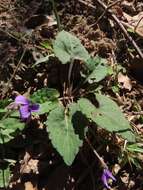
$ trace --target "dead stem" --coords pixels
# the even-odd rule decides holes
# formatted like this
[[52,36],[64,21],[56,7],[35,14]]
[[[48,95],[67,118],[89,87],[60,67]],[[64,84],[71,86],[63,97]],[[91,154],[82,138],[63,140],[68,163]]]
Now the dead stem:
[[138,22],[134,29],[134,31],[135,33],[141,21],[142,19],[143,21],[143,17],[141,17]]
[[97,151],[96,151],[87,137],[85,139],[88,144],[92,150],[93,152],[99,160],[101,164],[102,167],[104,168],[108,168],[107,164],[105,163],[102,157],[100,157],[100,156]]
[[16,73],[18,70],[21,64],[23,58],[26,52],[28,43],[29,43],[29,39],[26,44],[26,47],[24,49],[22,54],[16,67],[12,75],[7,84],[6,88],[4,90],[3,95],[6,94],[9,89],[9,86],[16,74]]

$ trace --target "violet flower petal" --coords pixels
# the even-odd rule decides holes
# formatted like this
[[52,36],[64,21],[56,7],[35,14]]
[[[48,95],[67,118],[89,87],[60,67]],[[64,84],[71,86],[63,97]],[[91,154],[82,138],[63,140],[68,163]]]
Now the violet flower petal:
[[113,176],[111,172],[107,169],[106,170],[106,175],[107,177],[112,179],[112,180],[116,181],[115,177]]
[[108,180],[106,174],[105,176],[104,172],[101,178],[102,181],[105,187],[109,188],[108,189],[112,188],[108,185]]
[[30,112],[35,112],[39,111],[40,106],[38,105],[40,104],[33,104],[29,106],[29,109],[32,111]]
[[115,181],[116,181],[115,177],[113,176],[111,172],[107,169],[104,169],[103,172],[101,179],[103,183],[105,186],[106,187],[109,189],[111,188],[108,184],[108,180],[111,179]]
[[19,109],[21,119],[25,120],[26,119],[30,117],[31,113],[29,109],[29,105],[23,105],[25,106],[21,106]]
[[27,98],[21,95],[18,95],[15,99],[15,103],[18,104],[24,105],[28,105],[30,102]]

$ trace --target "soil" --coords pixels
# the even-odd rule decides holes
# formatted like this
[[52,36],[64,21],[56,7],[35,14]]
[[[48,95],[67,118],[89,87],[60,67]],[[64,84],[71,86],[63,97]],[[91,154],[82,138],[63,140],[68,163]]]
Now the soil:
[[[41,56],[45,56],[52,50],[41,47],[41,43],[45,41],[52,42],[58,31],[57,24],[50,23],[50,19],[54,17],[52,9],[52,5],[49,1],[37,0],[0,0],[0,99],[10,98],[14,98],[16,93],[23,94],[34,92],[44,86],[60,89],[59,82],[64,74],[58,62],[53,64],[54,60],[50,59],[50,64],[41,63],[36,69],[33,65]],[[143,125],[142,114],[136,115],[133,110],[136,101],[141,113],[143,106],[142,100],[143,90],[143,64],[143,60],[135,50],[133,45],[127,39],[119,26],[112,19],[110,14],[106,13],[99,19],[104,11],[100,5],[95,1],[89,0],[86,5],[77,0],[57,0],[56,4],[62,28],[76,35],[81,41],[84,46],[93,56],[98,55],[107,59],[109,64],[115,68],[121,67],[122,74],[128,77],[124,78],[121,76],[120,88],[118,93],[113,93],[112,88],[118,81],[117,77],[107,78],[103,83],[105,92],[111,95],[122,109],[125,115],[133,126],[141,138],[140,144],[142,144]],[[5,145],[7,159],[15,160],[15,164],[11,165],[11,176],[9,186],[5,189],[17,190],[104,190],[101,178],[102,171],[96,158],[92,151],[85,142],[79,153],[71,167],[65,165],[62,159],[52,146],[44,126],[40,125],[37,119],[33,118],[28,127],[23,132],[23,134],[18,136],[13,140]],[[116,176],[117,182],[112,184],[113,190],[143,190],[143,165],[142,161],[143,155],[139,153],[138,156],[141,166],[141,170],[134,166],[131,167],[129,163],[125,164],[119,160],[118,155],[120,153],[119,142],[115,143],[108,136],[107,132],[100,130],[95,131],[96,139],[91,137],[99,152],[113,169]],[[110,8],[113,13],[119,18],[120,22],[126,22],[125,13],[132,17],[143,12],[143,4],[142,0],[122,0]],[[142,36],[137,33],[129,33],[128,33],[137,44],[143,52],[143,43]],[[108,143],[108,148],[106,144],[101,146],[103,139],[103,134]],[[100,0],[107,5],[115,1],[109,0]],[[95,5],[95,9],[87,5],[89,4]],[[45,122],[45,115],[40,120]]]

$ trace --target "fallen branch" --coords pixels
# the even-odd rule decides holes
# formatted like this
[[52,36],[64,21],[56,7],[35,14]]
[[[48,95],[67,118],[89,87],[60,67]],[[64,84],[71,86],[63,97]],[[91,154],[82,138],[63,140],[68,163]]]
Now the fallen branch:
[[[143,54],[141,50],[134,40],[133,39],[128,33],[124,26],[123,25],[114,13],[100,0],[96,0],[96,1],[105,11],[111,15],[112,19],[116,22],[123,32],[126,37],[132,44],[139,55],[143,60]],[[79,2],[91,8],[95,9],[97,8],[93,5],[89,3],[84,1],[85,0],[78,0]]]

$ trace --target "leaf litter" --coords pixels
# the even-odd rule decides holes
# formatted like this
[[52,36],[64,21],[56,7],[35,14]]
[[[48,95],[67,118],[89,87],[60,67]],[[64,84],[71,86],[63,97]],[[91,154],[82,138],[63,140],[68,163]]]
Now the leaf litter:
[[[95,12],[87,6],[82,5],[77,1],[60,1],[57,5],[62,24],[65,30],[69,31],[80,39],[85,48],[93,55],[98,55],[107,59],[114,72],[113,76],[106,79],[103,85],[103,90],[113,97],[120,106],[132,125],[134,130],[142,137],[143,128],[142,121],[142,111],[143,107],[142,100],[143,89],[142,85],[143,81],[136,80],[136,75],[132,76],[130,61],[136,59],[142,62],[138,57],[130,43],[127,42],[124,36],[114,23],[113,27],[110,21],[108,15],[102,17],[97,26],[94,25],[98,18],[103,13],[97,4],[97,11]],[[32,53],[39,52],[44,58],[47,54],[46,50],[41,47],[40,43],[46,40],[52,40],[57,31],[56,23],[37,23],[31,31],[27,28],[25,29],[27,21],[31,26],[30,19],[32,18],[37,20],[35,15],[42,19],[45,14],[51,15],[51,11],[49,6],[40,1],[36,2],[32,0],[29,5],[26,1],[13,1],[13,3],[6,1],[0,10],[2,13],[0,19],[1,28],[0,47],[1,51],[0,56],[2,65],[0,66],[1,74],[1,79],[0,84],[1,88],[0,97],[10,97],[15,90],[21,93],[25,93],[29,87],[34,91],[44,86],[46,80],[49,85],[57,85],[59,80],[58,73],[59,73],[58,62],[56,67],[51,64],[48,65],[44,64],[35,69],[31,67],[35,60]],[[98,168],[96,172],[94,167],[87,172],[87,166],[83,160],[79,156],[70,170],[62,163],[61,158],[57,155],[56,151],[52,149],[49,142],[45,143],[47,134],[40,128],[38,123],[33,120],[32,125],[34,129],[26,129],[23,142],[20,141],[18,149],[16,147],[16,141],[9,145],[15,150],[8,149],[10,155],[14,154],[18,164],[12,169],[13,175],[12,179],[16,178],[17,174],[21,182],[15,180],[14,190],[23,188],[27,190],[38,190],[43,189],[47,190],[49,185],[51,189],[56,189],[56,185],[52,188],[52,183],[58,182],[58,178],[62,181],[60,188],[69,190],[77,188],[80,189],[93,189],[93,184],[89,185],[88,181],[92,179],[92,171],[96,180],[98,177]],[[142,48],[141,37],[142,39],[142,12],[143,10],[142,1],[123,1],[121,5],[121,10],[125,19],[126,25],[128,30],[133,33],[134,38]],[[142,190],[142,179],[143,173],[125,165],[123,171],[121,168],[117,173],[119,180],[114,189],[135,189]],[[10,79],[27,42],[27,36],[29,36],[29,41],[26,52],[19,68],[15,76],[10,82],[7,93],[3,95],[3,89]],[[110,141],[109,153],[102,153],[107,159],[111,158],[116,159],[116,151],[111,150],[113,145]],[[87,146],[82,153],[88,163],[93,162],[93,154],[89,151],[89,157],[87,154]],[[97,129],[96,133],[107,138],[106,132]],[[120,72],[118,72],[118,64],[121,64],[126,69],[126,73],[122,74],[122,68],[119,68]],[[98,134],[98,138],[96,144],[97,147],[103,139]],[[111,90],[111,84],[116,85],[117,92]],[[27,143],[27,136],[30,137],[31,142]],[[96,184],[96,188],[103,189],[100,185]],[[119,8],[117,3],[116,11],[118,12]],[[142,67],[137,65],[136,67],[140,70]],[[80,176],[82,172],[86,177]],[[48,13],[44,10],[48,7]],[[3,74],[6,68],[7,74]],[[134,32],[138,34],[134,37]],[[94,4],[92,0],[89,2]],[[122,101],[118,101],[119,97]],[[121,161],[120,165],[124,165]],[[26,169],[22,170],[23,166]],[[49,61],[52,63],[52,59]],[[49,182],[49,177],[51,181]]]

